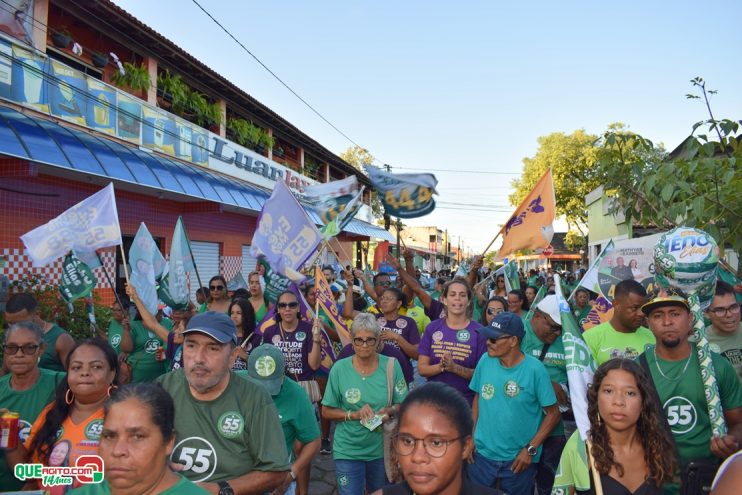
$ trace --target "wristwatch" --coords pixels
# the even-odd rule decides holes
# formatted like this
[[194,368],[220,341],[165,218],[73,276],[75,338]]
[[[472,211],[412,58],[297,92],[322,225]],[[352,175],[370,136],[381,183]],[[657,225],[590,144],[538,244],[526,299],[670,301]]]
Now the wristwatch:
[[526,448],[528,455],[532,457],[536,455],[538,451],[538,448],[530,444],[529,443],[526,447]]
[[232,488],[227,481],[221,481],[219,483],[218,481],[219,490],[218,495],[234,495],[234,492]]
[[297,476],[292,469],[289,472],[290,476],[294,482],[295,480],[296,482]]

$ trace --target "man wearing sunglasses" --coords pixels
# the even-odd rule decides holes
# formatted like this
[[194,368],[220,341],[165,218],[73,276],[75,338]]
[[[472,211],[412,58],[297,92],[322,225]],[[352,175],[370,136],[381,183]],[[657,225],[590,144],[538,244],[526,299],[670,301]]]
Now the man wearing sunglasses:
[[[561,335],[562,331],[560,311],[556,295],[547,295],[536,305],[531,321],[524,321],[525,336],[521,345],[521,349],[524,353],[537,359],[543,363],[547,371],[560,408],[564,411],[568,411],[569,399],[567,392],[567,378],[565,353]],[[556,471],[566,440],[564,424],[561,419],[544,443],[540,462],[537,467],[536,484],[539,495],[547,495],[551,493]]]
[[741,382],[742,382],[742,329],[740,305],[735,298],[734,288],[728,283],[721,281],[717,281],[714,298],[706,311],[707,318],[711,320],[711,324],[706,329],[706,335],[712,350],[718,352],[733,365]]
[[476,367],[469,386],[475,393],[472,409],[473,418],[475,423],[474,436],[476,450],[468,472],[473,483],[494,488],[499,480],[501,490],[511,495],[532,495],[536,470],[535,464],[540,460],[542,445],[559,422],[559,412],[556,397],[548,374],[543,364],[536,358],[521,352],[521,345],[525,335],[524,325],[520,317],[510,312],[504,312],[496,315],[490,326],[483,327],[478,330],[487,340],[487,354],[481,358]]

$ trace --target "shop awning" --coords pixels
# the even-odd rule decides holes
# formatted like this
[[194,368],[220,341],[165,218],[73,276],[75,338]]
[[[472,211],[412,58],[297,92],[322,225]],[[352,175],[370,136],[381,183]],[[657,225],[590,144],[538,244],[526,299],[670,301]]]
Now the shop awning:
[[[49,120],[28,115],[11,108],[0,106],[0,154],[87,174],[98,176],[203,200],[212,201],[256,212],[260,211],[270,192],[237,179],[225,176],[197,166],[188,165],[152,152],[144,151],[136,147],[124,145],[115,140],[58,124]],[[388,240],[393,239],[387,231],[362,221],[354,219],[345,229],[348,233]],[[319,218],[312,213],[313,218],[317,223]]]

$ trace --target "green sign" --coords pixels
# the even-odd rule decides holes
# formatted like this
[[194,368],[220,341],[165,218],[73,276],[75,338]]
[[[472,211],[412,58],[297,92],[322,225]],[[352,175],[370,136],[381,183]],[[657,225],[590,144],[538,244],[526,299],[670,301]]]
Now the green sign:
[[62,274],[62,282],[60,286],[60,292],[63,298],[68,302],[72,302],[80,298],[89,296],[92,291],[97,284],[97,279],[90,268],[83,262],[73,255],[68,254],[64,260]]

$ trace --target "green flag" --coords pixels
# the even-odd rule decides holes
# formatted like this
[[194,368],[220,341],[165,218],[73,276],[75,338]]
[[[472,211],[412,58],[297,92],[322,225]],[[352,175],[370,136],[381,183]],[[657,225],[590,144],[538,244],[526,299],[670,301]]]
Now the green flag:
[[62,276],[62,282],[60,286],[60,293],[65,300],[70,303],[80,298],[89,296],[94,288],[97,284],[97,279],[90,268],[78,258],[69,253],[65,258],[63,265]]

